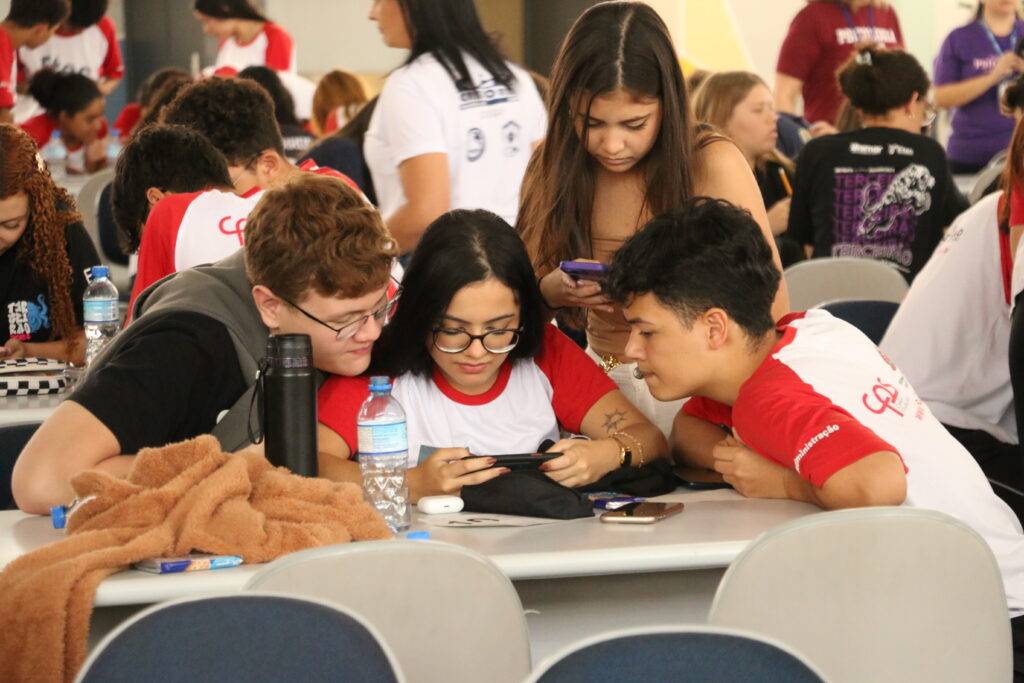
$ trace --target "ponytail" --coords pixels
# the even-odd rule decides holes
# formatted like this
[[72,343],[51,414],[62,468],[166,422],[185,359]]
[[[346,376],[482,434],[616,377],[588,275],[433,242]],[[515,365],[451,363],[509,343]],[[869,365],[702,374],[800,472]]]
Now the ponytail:
[[930,81],[926,72],[912,55],[901,50],[888,50],[872,47],[866,47],[857,51],[838,73],[839,88],[857,110],[870,115],[882,115],[907,103],[916,92],[922,98],[926,96],[930,87]]

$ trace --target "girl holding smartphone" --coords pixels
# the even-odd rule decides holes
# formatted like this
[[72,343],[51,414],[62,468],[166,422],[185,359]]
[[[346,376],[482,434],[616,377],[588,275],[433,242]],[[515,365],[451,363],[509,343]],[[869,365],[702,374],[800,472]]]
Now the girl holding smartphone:
[[[620,309],[610,304],[597,282],[574,279],[558,268],[561,261],[585,260],[608,263],[619,246],[653,217],[671,209],[689,196],[704,195],[725,199],[750,211],[774,249],[774,241],[757,183],[743,154],[727,139],[699,130],[691,114],[689,98],[673,45],[665,24],[650,6],[641,2],[604,2],[584,12],[568,34],[553,69],[548,104],[549,131],[527,169],[517,227],[527,245],[547,308],[564,322],[586,329],[589,354],[606,370],[628,399],[666,433],[680,405],[655,401],[624,350],[630,329]],[[777,318],[788,311],[788,297],[783,283],[772,311]]]
[[[557,442],[549,450],[562,455],[540,466],[551,478],[567,486],[587,485],[618,467],[641,465],[668,454],[665,439],[571,340],[543,320],[540,298],[529,257],[516,232],[498,216],[483,210],[453,210],[435,221],[424,234],[404,276],[401,303],[374,350],[373,373],[393,376],[393,394],[407,412],[410,467],[408,478],[411,501],[430,495],[458,493],[462,486],[482,483],[504,473],[491,458],[462,459],[469,455],[493,455],[534,452],[545,439]],[[368,376],[353,378],[337,376],[327,380],[319,394],[320,473],[332,479],[359,481],[359,465],[355,462],[357,413],[368,394]],[[584,435],[590,439],[559,439],[562,432]]]

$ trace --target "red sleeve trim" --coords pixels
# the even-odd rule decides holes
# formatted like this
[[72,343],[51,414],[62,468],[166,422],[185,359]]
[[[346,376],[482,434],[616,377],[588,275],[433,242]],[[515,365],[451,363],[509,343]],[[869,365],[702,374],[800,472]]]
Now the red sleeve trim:
[[369,378],[365,376],[351,377],[335,375],[328,379],[322,386],[318,393],[318,421],[339,435],[349,447],[349,460],[356,460],[358,444],[357,420],[359,409],[369,394]]
[[136,103],[128,103],[121,112],[113,124],[113,128],[117,130],[123,135],[129,134],[137,124],[141,118],[141,106]]
[[1010,237],[1008,233],[998,229],[1001,272],[1004,295],[1007,305],[1011,305],[1011,298],[1012,292],[1011,287],[1012,283],[1013,257],[1010,250]]
[[332,168],[324,166],[318,166],[313,159],[308,159],[298,166],[301,170],[323,176],[338,178],[343,180],[350,186],[358,191],[362,192],[360,187],[348,176]]
[[594,362],[587,354],[553,325],[546,324],[541,352],[534,358],[534,362],[547,378],[553,389],[552,408],[560,425],[569,432],[580,433],[583,420],[596,403],[607,394],[617,388],[615,384]]
[[159,201],[152,209],[145,224],[139,251],[138,268],[129,303],[129,313],[133,309],[135,301],[139,294],[152,284],[175,271],[174,256],[177,234],[190,205],[202,192],[170,194]]
[[268,67],[278,71],[288,71],[292,70],[293,41],[291,36],[279,25],[272,23],[266,23],[263,29],[268,41],[265,59]]
[[20,127],[31,136],[40,150],[48,143],[53,133],[57,128],[57,123],[52,117],[44,113],[31,118],[21,124]]
[[783,466],[796,470],[802,478],[821,488],[833,474],[862,458],[877,452],[890,451],[902,457],[897,449],[824,395],[819,393],[788,366],[770,357],[745,384],[734,408],[736,435],[756,452]]
[[17,55],[9,36],[5,30],[0,27],[0,108],[11,108],[15,106],[16,100],[16,83],[10,82],[14,66],[17,62]]
[[116,34],[116,27],[112,19],[108,16],[103,16],[97,25],[107,40],[108,44],[107,53],[98,73],[100,77],[112,80],[121,79],[124,75],[124,66],[119,44]]
[[708,398],[700,397],[694,397],[685,402],[682,408],[683,412],[691,416],[718,426],[724,426],[731,431],[733,424],[731,407]]

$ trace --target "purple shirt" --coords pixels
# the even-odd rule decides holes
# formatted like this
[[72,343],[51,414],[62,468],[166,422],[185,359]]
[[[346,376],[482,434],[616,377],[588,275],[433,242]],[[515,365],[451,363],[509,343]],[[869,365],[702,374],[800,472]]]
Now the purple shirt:
[[[1014,121],[1000,113],[998,103],[999,89],[998,84],[963,106],[954,109],[952,119],[952,133],[947,146],[948,157],[951,161],[969,164],[984,165],[996,154],[1006,148],[1009,143],[1014,126]],[[934,65],[934,80],[936,86],[960,82],[988,73],[992,70],[1002,53],[1014,49],[1014,40],[1024,39],[1024,21],[1018,20],[1011,35],[995,38],[1001,50],[996,52],[984,27],[977,21],[956,29],[949,34],[943,43]]]

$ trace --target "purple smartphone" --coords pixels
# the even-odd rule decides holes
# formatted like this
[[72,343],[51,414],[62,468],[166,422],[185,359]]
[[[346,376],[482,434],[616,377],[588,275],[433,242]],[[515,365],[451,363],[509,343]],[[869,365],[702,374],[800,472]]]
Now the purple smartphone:
[[571,261],[562,261],[559,266],[561,270],[577,281],[582,279],[590,281],[601,282],[605,280],[607,276],[607,265],[600,263],[581,262]]

